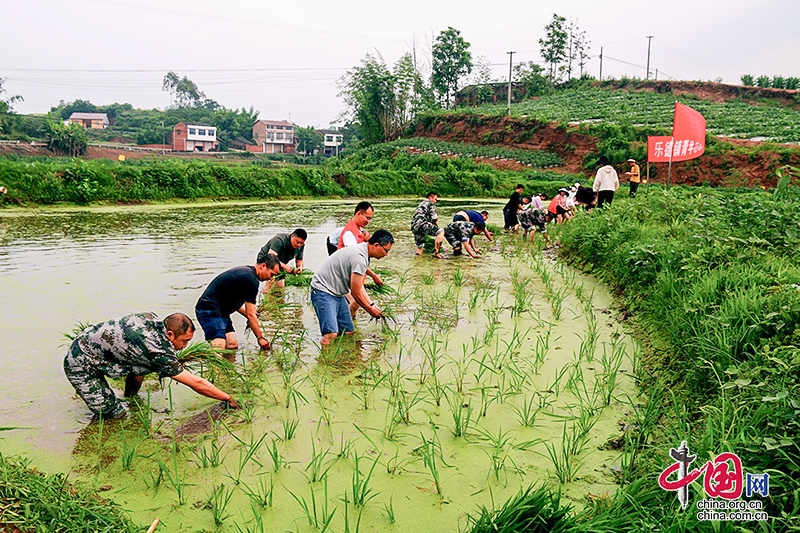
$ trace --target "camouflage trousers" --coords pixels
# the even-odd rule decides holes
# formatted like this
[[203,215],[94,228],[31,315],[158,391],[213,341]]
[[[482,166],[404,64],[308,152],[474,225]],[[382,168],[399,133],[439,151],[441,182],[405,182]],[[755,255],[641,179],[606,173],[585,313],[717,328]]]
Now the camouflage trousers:
[[433,237],[436,236],[444,230],[431,222],[423,221],[412,224],[411,228],[417,248],[423,248],[425,244],[425,237],[429,235]]
[[106,418],[115,418],[120,416],[125,412],[125,408],[109,386],[103,373],[93,358],[81,352],[76,343],[72,344],[64,360],[64,370],[67,378],[75,389],[77,394],[94,414]]

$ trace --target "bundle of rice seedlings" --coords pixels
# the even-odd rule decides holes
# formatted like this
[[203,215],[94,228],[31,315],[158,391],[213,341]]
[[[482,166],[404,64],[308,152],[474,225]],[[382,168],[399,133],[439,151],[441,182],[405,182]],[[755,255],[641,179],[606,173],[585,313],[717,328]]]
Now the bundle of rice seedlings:
[[283,278],[287,287],[291,286],[296,287],[309,287],[313,276],[313,272],[309,271],[303,271],[301,274],[287,275]]
[[470,515],[468,519],[473,526],[469,533],[514,533],[518,532],[535,533],[559,533],[574,530],[577,521],[570,515],[570,506],[560,506],[560,493],[552,491],[544,486],[537,488],[530,486],[507,501],[500,509],[490,510],[485,507],[481,507],[479,516],[475,517]]
[[235,372],[235,367],[232,362],[226,359],[225,355],[235,354],[235,350],[226,350],[212,347],[208,342],[205,341],[189,345],[178,353],[178,360],[185,365],[197,363],[205,364],[210,368],[228,373]]

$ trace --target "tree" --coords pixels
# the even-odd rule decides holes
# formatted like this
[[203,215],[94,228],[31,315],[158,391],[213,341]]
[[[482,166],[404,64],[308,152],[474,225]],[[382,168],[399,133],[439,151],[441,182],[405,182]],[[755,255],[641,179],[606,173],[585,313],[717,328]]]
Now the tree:
[[448,29],[441,32],[436,39],[432,48],[432,72],[431,79],[432,85],[439,95],[440,101],[444,103],[445,107],[450,107],[458,90],[458,84],[460,79],[472,71],[472,56],[469,50],[470,44],[461,37],[459,31],[449,26]]
[[340,95],[348,108],[343,114],[345,119],[349,117],[365,144],[374,144],[390,140],[394,130],[393,123],[393,115],[396,110],[395,77],[389,70],[380,54],[374,55],[368,54],[362,59],[361,64],[348,71],[339,81]]
[[550,65],[550,80],[553,85],[560,80],[560,73],[558,66],[566,60],[568,56],[568,32],[566,28],[566,18],[558,15],[554,13],[551,22],[545,28],[545,37],[539,39],[540,53],[545,62]]
[[0,134],[8,134],[18,128],[21,122],[20,117],[13,112],[13,103],[24,99],[18,95],[11,96],[5,99],[1,96],[6,92],[1,85],[6,81],[4,78],[0,78]]
[[297,143],[298,149],[302,150],[304,155],[308,155],[320,152],[323,150],[323,135],[318,132],[314,127],[302,127],[295,125],[294,132],[297,138]]
[[194,107],[200,107],[204,104],[205,95],[196,84],[185,76],[181,78],[175,73],[171,71],[165,75],[161,89],[170,93],[173,105],[179,108]]
[[745,74],[741,76],[741,81],[742,85],[747,86],[752,86],[755,84],[755,80],[753,76],[749,74]]
[[87,138],[83,127],[74,123],[65,124],[60,120],[53,120],[49,113],[45,125],[45,135],[50,149],[57,153],[74,157],[81,156],[86,152],[87,144]]
[[475,103],[478,105],[493,101],[494,97],[494,90],[493,83],[499,83],[499,80],[492,80],[492,70],[488,59],[484,56],[479,56],[474,60],[473,69],[468,83],[475,86]]
[[572,80],[573,62],[577,63],[579,70],[579,77],[583,78],[584,70],[589,58],[590,42],[586,37],[586,32],[580,29],[577,25],[577,21],[571,19],[568,29],[568,38],[569,42],[568,49],[568,55],[567,72],[568,80]]
[[539,96],[550,93],[553,86],[548,77],[544,75],[545,70],[542,66],[531,61],[532,62],[522,63],[514,66],[514,77],[519,83],[523,83],[526,87],[526,96]]

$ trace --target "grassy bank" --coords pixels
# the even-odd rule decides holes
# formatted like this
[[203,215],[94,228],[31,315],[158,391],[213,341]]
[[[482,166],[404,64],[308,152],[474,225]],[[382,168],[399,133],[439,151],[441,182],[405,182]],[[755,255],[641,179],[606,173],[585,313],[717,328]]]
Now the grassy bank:
[[116,505],[98,497],[94,491],[69,483],[64,474],[46,475],[30,468],[25,460],[6,457],[0,454],[0,531],[7,531],[66,532],[133,532],[141,529],[134,526]]
[[358,152],[348,158],[334,160],[323,166],[296,166],[277,168],[265,167],[257,163],[232,165],[192,161],[128,161],[121,163],[103,160],[86,161],[79,159],[0,159],[0,185],[8,187],[8,194],[0,200],[4,205],[69,203],[84,205],[100,202],[123,203],[191,199],[241,198],[264,199],[299,197],[374,196],[423,196],[431,189],[443,196],[501,197],[510,194],[515,184],[520,181],[537,190],[545,190],[551,193],[575,176],[564,175],[563,182],[553,182],[553,174],[529,172],[500,172],[487,165],[479,165],[470,160],[445,160],[436,155],[385,157],[383,153]]
[[[612,208],[580,217],[562,227],[563,255],[617,289],[645,339],[651,339],[641,383],[643,390],[650,391],[650,400],[642,413],[651,413],[648,424],[643,424],[641,412],[628,441],[629,452],[636,443],[640,449],[628,462],[622,478],[644,480],[644,495],[652,501],[647,508],[638,501],[626,502],[627,489],[613,504],[639,527],[615,529],[634,531],[653,520],[662,527],[672,524],[675,531],[736,530],[737,524],[698,523],[690,509],[682,513],[674,494],[658,490],[655,478],[672,461],[667,452],[685,439],[700,463],[725,451],[739,454],[746,473],[769,472],[770,491],[765,510],[771,515],[770,530],[785,531],[799,528],[800,488],[800,397],[800,250],[798,243],[800,228],[796,214],[800,202],[786,198],[777,199],[763,192],[737,193],[720,190],[674,189],[615,203]],[[699,481],[690,493],[693,500],[702,496]]]

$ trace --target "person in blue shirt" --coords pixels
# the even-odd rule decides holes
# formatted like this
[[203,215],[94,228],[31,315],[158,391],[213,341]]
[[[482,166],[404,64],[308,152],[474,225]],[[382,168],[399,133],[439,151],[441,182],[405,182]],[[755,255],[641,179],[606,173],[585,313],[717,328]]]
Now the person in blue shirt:
[[484,225],[483,233],[489,241],[493,241],[493,235],[485,226],[485,221],[488,219],[489,215],[488,211],[484,210],[479,212],[475,210],[463,210],[456,213],[453,218],[453,222],[457,222],[462,221],[475,223],[473,224],[483,223]]

